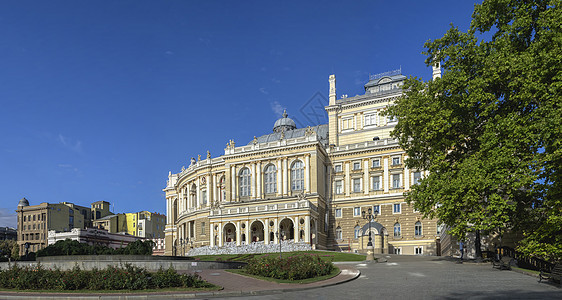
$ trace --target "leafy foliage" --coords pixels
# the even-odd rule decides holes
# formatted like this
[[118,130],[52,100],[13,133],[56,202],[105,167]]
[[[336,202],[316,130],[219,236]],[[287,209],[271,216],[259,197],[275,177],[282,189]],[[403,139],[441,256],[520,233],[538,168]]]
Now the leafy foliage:
[[19,248],[17,244],[17,241],[13,240],[3,240],[1,241],[0,242],[0,262],[4,257],[7,261],[9,257],[10,258],[14,260],[18,258],[19,256]]
[[126,255],[151,255],[154,242],[148,240],[144,241],[138,240],[129,244],[123,248],[114,249],[104,246],[95,245],[95,246],[90,245],[73,240],[68,239],[63,241],[58,241],[54,244],[50,245],[45,248],[38,251],[36,256],[49,256],[72,255]]
[[334,266],[331,262],[323,260],[318,255],[308,254],[297,255],[284,258],[280,258],[276,255],[272,256],[265,256],[255,259],[251,259],[245,269],[246,272],[250,274],[280,279],[295,280],[307,279],[330,274],[334,270]]
[[393,133],[409,156],[406,163],[409,168],[428,170],[430,174],[413,187],[406,200],[427,216],[437,218],[449,226],[451,233],[462,239],[468,231],[496,232],[504,228],[520,229],[526,235],[518,249],[525,253],[553,260],[562,259],[562,9],[560,0],[533,0],[527,1],[505,0],[486,0],[475,6],[470,28],[466,33],[452,26],[443,37],[426,43],[427,66],[441,62],[444,72],[441,79],[425,82],[418,78],[409,78],[404,85],[406,95],[387,111],[400,120]]
[[90,271],[81,270],[77,265],[70,271],[62,271],[58,269],[53,270],[45,269],[39,264],[35,267],[30,267],[26,266],[22,267],[15,265],[9,269],[0,271],[0,288],[23,290],[137,290],[158,288],[179,287],[189,288],[210,287],[210,285],[204,281],[196,274],[179,274],[171,267],[165,271],[161,269],[155,273],[150,273],[146,269],[137,267],[127,264],[123,267],[115,267],[111,266],[102,270],[94,269]]

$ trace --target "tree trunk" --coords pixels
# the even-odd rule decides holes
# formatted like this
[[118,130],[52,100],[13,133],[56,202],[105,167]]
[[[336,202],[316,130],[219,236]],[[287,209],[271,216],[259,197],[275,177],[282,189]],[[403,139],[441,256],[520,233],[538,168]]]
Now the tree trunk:
[[476,251],[475,255],[477,259],[482,258],[481,244],[480,231],[478,230],[476,230],[475,235],[475,251]]

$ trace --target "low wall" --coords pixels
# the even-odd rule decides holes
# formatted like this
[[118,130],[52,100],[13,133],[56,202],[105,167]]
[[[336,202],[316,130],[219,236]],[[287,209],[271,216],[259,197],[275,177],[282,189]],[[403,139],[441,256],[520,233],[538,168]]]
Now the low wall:
[[145,257],[139,258],[132,256],[127,256],[118,258],[111,255],[107,260],[105,254],[101,256],[62,256],[42,257],[40,261],[30,261],[10,262],[0,263],[0,269],[6,269],[13,265],[34,267],[40,264],[43,268],[51,269],[70,270],[76,266],[84,270],[103,269],[109,266],[123,266],[126,264],[144,268],[150,271],[157,271],[161,268],[165,270],[171,266],[178,271],[191,271],[207,269],[235,269],[243,267],[247,263],[239,262],[234,262],[196,261],[192,259],[188,259],[181,257],[156,257],[152,260]]
[[296,243],[292,240],[284,240],[280,245],[275,243],[265,244],[263,241],[259,242],[253,242],[247,245],[236,246],[236,242],[225,243],[223,247],[214,246],[216,247],[205,246],[192,249],[188,252],[188,256],[208,255],[235,254],[275,253],[280,251],[284,252],[303,251],[309,251],[313,249],[309,243],[300,242]]

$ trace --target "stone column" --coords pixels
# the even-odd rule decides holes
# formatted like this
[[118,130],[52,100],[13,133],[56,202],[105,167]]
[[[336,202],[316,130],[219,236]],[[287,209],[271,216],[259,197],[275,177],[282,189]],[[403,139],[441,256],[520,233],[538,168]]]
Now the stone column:
[[237,176],[236,172],[236,168],[235,166],[231,166],[231,202],[235,202],[236,200],[236,180]]
[[279,241],[278,234],[280,234],[279,225],[279,218],[275,218],[277,219],[274,219],[274,242],[275,244],[279,244]]
[[[169,197],[167,197],[166,202],[166,223],[169,224],[171,223],[171,198]],[[21,226],[20,227],[21,229]]]
[[250,234],[250,229],[251,223],[249,220],[248,223],[247,222],[245,230],[246,238],[246,244],[250,244],[252,242]]
[[383,160],[384,167],[383,170],[383,180],[384,192],[387,193],[388,193],[389,189],[390,176],[389,175],[389,158],[387,157],[386,156]]
[[211,223],[209,224],[210,228],[210,247],[214,247],[215,245],[215,237],[216,233],[214,227],[215,227],[215,223]]
[[276,175],[277,183],[276,196],[281,196],[282,194],[282,166],[280,158],[278,161],[277,159],[277,171]]
[[289,176],[288,178],[288,173],[287,158],[285,158],[284,157],[282,166],[283,168],[282,172],[283,176],[282,182],[283,188],[283,195],[288,195],[288,187],[290,183]]
[[263,198],[262,195],[262,182],[261,184],[262,178],[262,172],[261,163],[259,162],[257,162],[256,169],[256,198]]
[[217,174],[213,174],[213,181],[212,185],[213,193],[213,201],[219,201],[219,202],[223,199],[220,199],[220,191],[218,187],[218,178]]
[[311,243],[310,236],[311,234],[310,229],[311,231],[310,224],[310,216],[308,215],[306,216],[305,217],[305,229],[304,227],[305,235],[305,242],[309,244]]
[[306,193],[310,193],[310,181],[311,173],[310,160],[310,156],[311,155],[307,154],[305,156],[305,168],[304,173],[305,191]]
[[211,200],[212,202],[213,192],[212,188],[213,184],[212,183],[210,174],[208,174],[206,175],[207,193],[207,197],[206,201],[207,201],[206,205],[207,207],[210,206]]
[[251,192],[250,190],[251,199],[255,199],[256,197],[256,175],[257,177],[256,168],[256,164],[252,164],[251,167],[251,179],[250,186]]
[[202,203],[200,188],[200,178],[197,178],[196,181],[196,206],[199,210],[200,207],[201,209]]
[[299,217],[297,216],[298,217],[294,217],[295,222],[294,225],[294,232],[295,230],[294,237],[295,235],[294,241],[295,243],[299,242],[299,233],[300,235],[299,228]]
[[370,190],[369,173],[369,160],[365,160],[364,162],[364,166],[363,170],[364,174],[363,179],[363,184],[362,188],[364,189],[364,194],[367,195],[368,195]]
[[241,245],[241,232],[240,221],[237,221],[236,224],[236,245],[239,246]]
[[409,170],[405,165],[404,167],[403,176],[404,180],[403,185],[404,183],[404,190],[408,190],[410,187],[410,181]]
[[219,225],[218,240],[218,244],[219,242],[218,246],[221,247],[223,246],[223,223],[221,222],[220,221]]
[[350,177],[350,165],[349,161],[344,163],[345,167],[345,175],[344,184],[345,194],[346,196],[350,196],[350,192],[352,187],[351,185],[352,185]]
[[263,221],[265,221],[264,232],[264,244],[267,245],[270,243],[270,239],[269,235],[270,233],[269,218],[267,218]]

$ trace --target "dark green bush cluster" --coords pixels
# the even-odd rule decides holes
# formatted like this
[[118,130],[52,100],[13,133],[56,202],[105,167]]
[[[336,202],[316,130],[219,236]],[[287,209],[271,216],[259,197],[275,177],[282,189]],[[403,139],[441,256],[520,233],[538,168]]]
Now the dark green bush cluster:
[[43,249],[37,251],[37,257],[46,256],[75,255],[151,255],[154,243],[150,240],[144,241],[138,240],[132,243],[129,243],[126,247],[115,249],[104,246],[97,245],[95,246],[90,245],[73,240],[68,239],[63,241],[58,241],[54,244],[50,245]]
[[24,290],[136,290],[159,288],[178,287],[182,287],[186,288],[191,287],[207,287],[211,285],[204,281],[196,274],[179,274],[171,267],[167,270],[160,269],[157,273],[151,273],[144,269],[127,264],[120,268],[111,266],[101,270],[96,269],[89,271],[82,270],[77,266],[69,271],[62,271],[58,269],[53,270],[45,269],[40,265],[36,267],[24,267],[14,266],[7,270],[0,271],[0,288]]
[[331,273],[335,267],[331,262],[322,260],[317,254],[302,254],[284,258],[280,258],[276,256],[266,256],[255,259],[250,259],[247,266],[245,267],[245,271],[250,274],[280,279],[295,280],[299,280],[327,275]]

